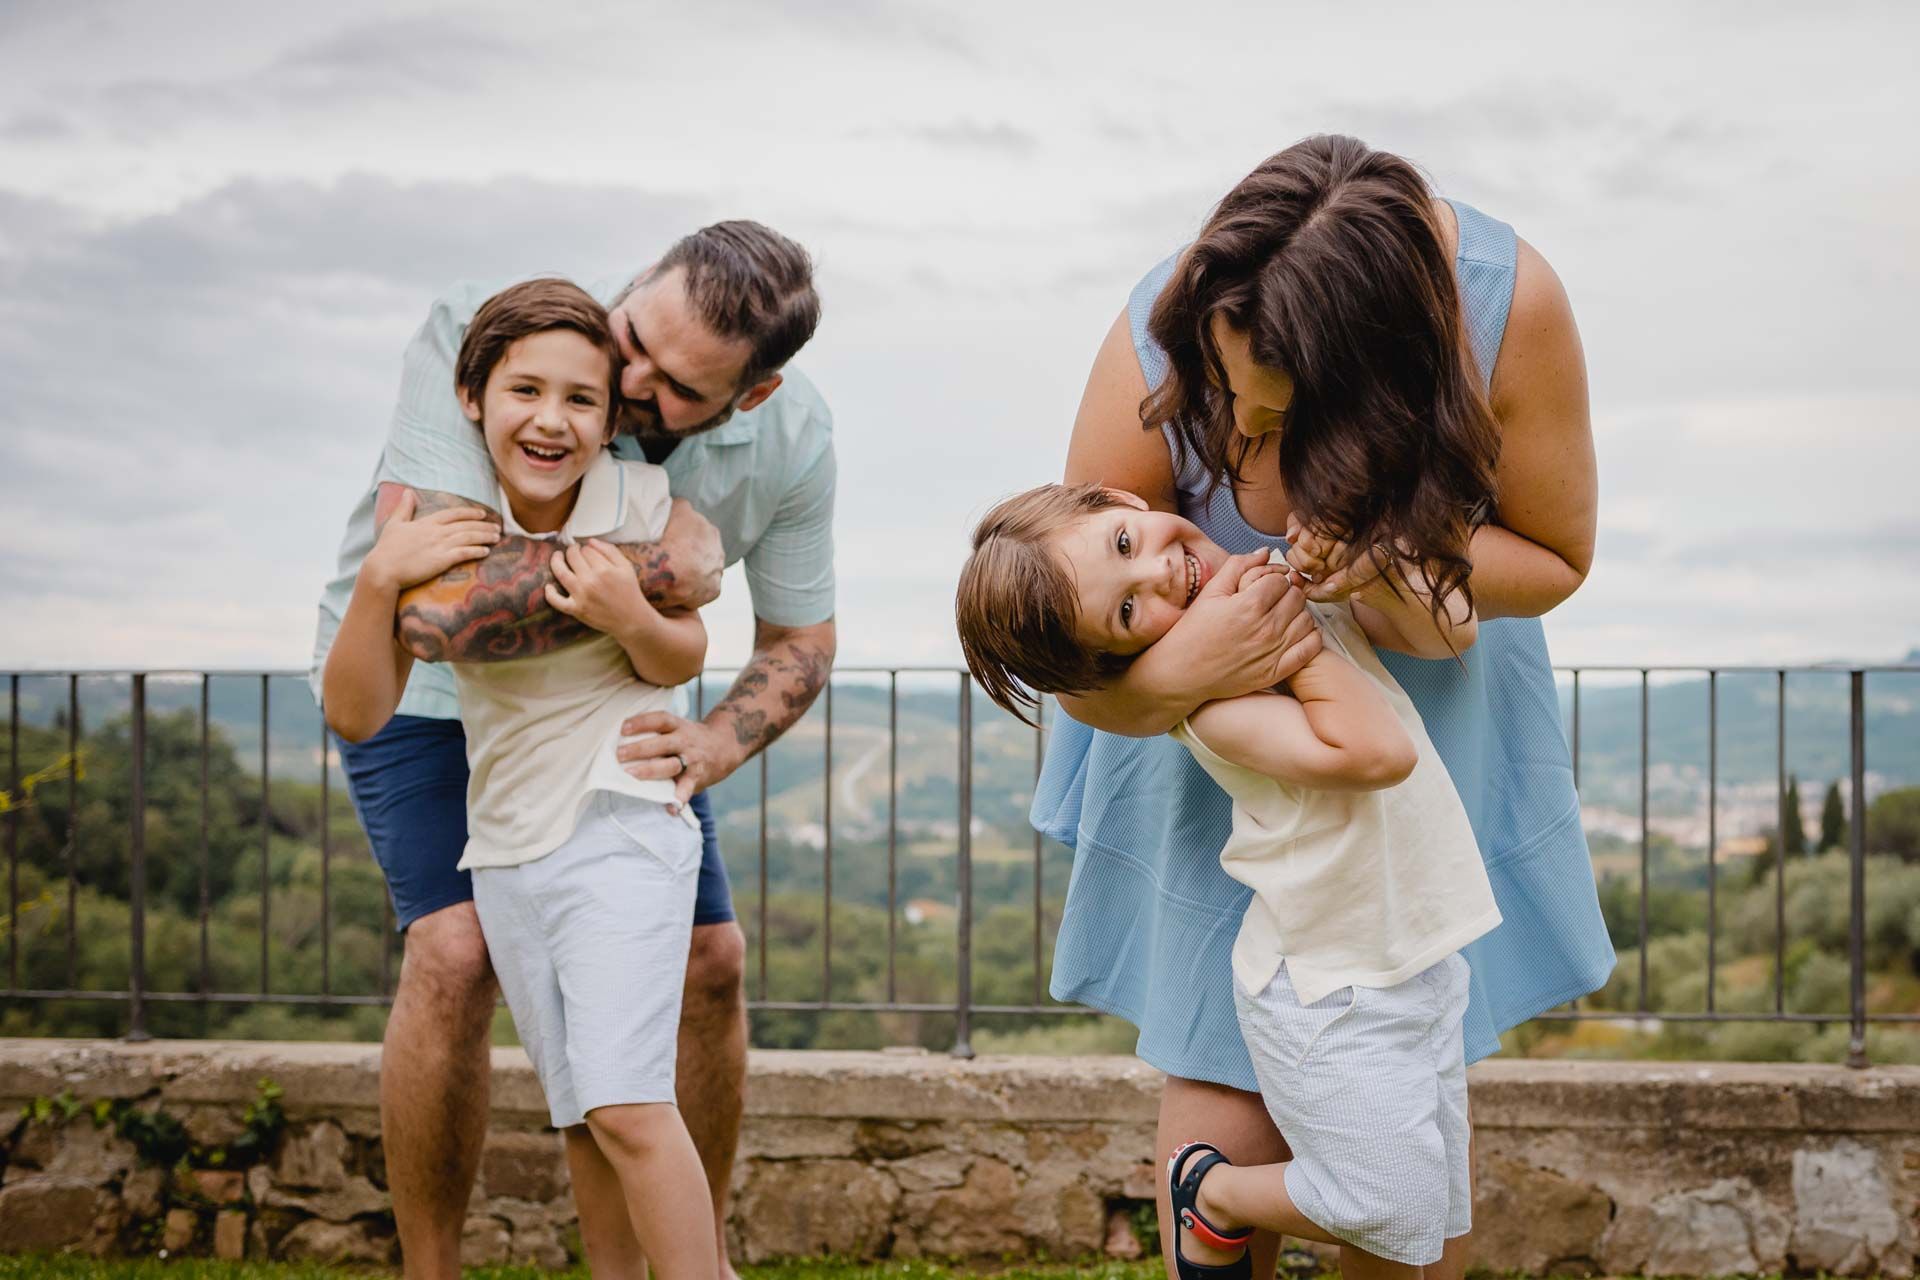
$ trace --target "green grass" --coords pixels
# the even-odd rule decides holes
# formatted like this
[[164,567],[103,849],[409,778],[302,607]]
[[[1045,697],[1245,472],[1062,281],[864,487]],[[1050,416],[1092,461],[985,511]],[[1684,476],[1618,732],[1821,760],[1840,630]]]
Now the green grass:
[[[216,1262],[202,1259],[105,1261],[75,1257],[0,1257],[0,1280],[361,1280],[387,1272],[306,1264]],[[1148,1280],[1163,1274],[1157,1262],[1029,1265],[999,1269],[956,1269],[924,1262],[865,1264],[826,1261],[809,1261],[739,1269],[743,1280],[946,1280],[950,1277],[977,1277],[990,1274],[1000,1280]],[[565,1272],[549,1272],[530,1267],[489,1267],[467,1269],[467,1280],[585,1280],[588,1274],[584,1267]]]

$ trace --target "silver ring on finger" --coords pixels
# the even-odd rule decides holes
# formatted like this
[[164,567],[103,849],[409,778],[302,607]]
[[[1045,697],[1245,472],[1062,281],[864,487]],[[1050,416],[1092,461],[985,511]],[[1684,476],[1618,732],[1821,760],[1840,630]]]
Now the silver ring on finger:
[[683,755],[676,753],[673,757],[677,765],[675,777],[685,772],[687,768],[687,764]]

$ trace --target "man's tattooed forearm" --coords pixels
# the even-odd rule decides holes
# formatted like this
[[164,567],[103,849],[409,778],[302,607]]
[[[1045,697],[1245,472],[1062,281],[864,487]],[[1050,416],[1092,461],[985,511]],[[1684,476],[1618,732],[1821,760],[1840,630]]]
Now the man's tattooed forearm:
[[[826,650],[791,641],[757,653],[734,682],[709,719],[730,721],[736,741],[750,756],[778,739],[810,706],[824,686],[831,667],[831,654]],[[767,705],[768,694],[777,693],[780,704],[779,712]]]
[[781,696],[787,707],[796,718],[810,706],[824,686],[831,669],[832,657],[825,649],[811,648],[796,643],[790,646],[797,682],[782,690]]
[[430,661],[494,662],[546,653],[582,638],[589,628],[546,605],[544,589],[550,579],[551,542],[508,536],[471,569],[457,569],[403,595],[398,615],[398,632],[404,646],[417,657]]
[[738,710],[732,717],[733,728],[737,743],[750,755],[769,745],[773,738],[778,736],[779,730],[769,731],[768,716],[764,709]]
[[669,607],[679,584],[667,553],[658,544],[647,544],[636,549],[632,557],[643,592],[656,607]]

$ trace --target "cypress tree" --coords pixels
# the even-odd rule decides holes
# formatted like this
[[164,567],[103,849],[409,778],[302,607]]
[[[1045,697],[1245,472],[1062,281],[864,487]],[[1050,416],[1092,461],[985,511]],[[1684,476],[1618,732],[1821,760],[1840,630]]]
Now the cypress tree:
[[1826,792],[1821,815],[1819,847],[1821,851],[1844,848],[1848,840],[1847,821],[1839,784],[1835,780]]
[[1797,776],[1791,774],[1784,802],[1784,810],[1782,814],[1783,851],[1786,857],[1803,856],[1807,853],[1807,844],[1798,785]]

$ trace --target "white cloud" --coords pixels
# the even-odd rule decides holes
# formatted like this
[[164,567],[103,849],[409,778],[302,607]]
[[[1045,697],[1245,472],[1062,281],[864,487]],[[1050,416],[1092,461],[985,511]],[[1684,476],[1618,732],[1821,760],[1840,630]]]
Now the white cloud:
[[[1919,98],[1905,69],[1920,11],[1861,4],[1805,9],[1657,5],[1550,11],[1516,3],[1305,10],[1248,4],[785,4],[756,0],[643,12],[610,3],[527,18],[519,5],[347,1],[255,19],[249,6],[194,0],[164,7],[16,3],[0,10],[0,395],[0,535],[31,552],[0,567],[12,609],[0,662],[300,663],[341,520],[372,469],[402,347],[432,295],[452,280],[550,270],[595,276],[636,267],[675,234],[717,216],[760,216],[816,253],[828,319],[802,362],[835,407],[839,445],[842,651],[848,661],[952,661],[950,589],[971,520],[1002,493],[1057,476],[1089,358],[1140,272],[1192,233],[1212,201],[1272,149],[1335,127],[1408,152],[1446,189],[1514,222],[1568,283],[1588,350],[1603,484],[1601,554],[1589,585],[1548,623],[1557,655],[1586,660],[1783,659],[1899,653],[1920,637],[1911,491],[1920,390],[1908,311],[1920,274],[1920,163],[1902,131]],[[738,584],[713,620],[716,661],[745,651],[746,603]]]

